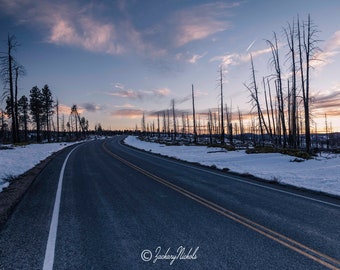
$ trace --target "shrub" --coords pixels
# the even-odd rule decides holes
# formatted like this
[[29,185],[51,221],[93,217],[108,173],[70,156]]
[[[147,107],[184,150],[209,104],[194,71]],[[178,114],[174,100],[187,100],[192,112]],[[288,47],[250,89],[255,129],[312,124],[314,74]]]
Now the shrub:
[[281,154],[293,156],[298,158],[307,159],[311,159],[312,157],[309,153],[296,149],[282,148],[278,149],[271,146],[263,146],[265,147],[259,146],[255,146],[254,148],[250,148],[246,150],[247,155],[248,154],[267,153],[281,153]]
[[299,158],[306,159],[311,159],[312,157],[309,153],[296,149],[292,149],[284,148],[286,149],[281,149],[280,148],[279,153],[292,156]]
[[246,151],[247,154],[266,153],[276,153],[277,151],[278,150],[271,146],[256,146],[253,148],[248,148]]

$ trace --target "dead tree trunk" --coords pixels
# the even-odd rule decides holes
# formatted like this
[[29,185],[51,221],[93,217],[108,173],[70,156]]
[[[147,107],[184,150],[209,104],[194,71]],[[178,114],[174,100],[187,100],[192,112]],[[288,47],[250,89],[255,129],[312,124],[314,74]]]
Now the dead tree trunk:
[[223,107],[223,74],[222,67],[221,65],[220,72],[220,88],[221,94],[221,116],[220,114],[221,120],[221,144],[224,145],[225,143],[225,136],[224,123],[224,119],[223,114],[224,116]]
[[249,86],[245,85],[245,86],[249,91],[251,95],[251,98],[254,104],[254,107],[256,107],[258,117],[260,132],[262,144],[263,144],[265,140],[264,136],[264,132],[263,128],[264,126],[267,131],[268,134],[269,132],[266,123],[265,123],[261,107],[258,95],[258,88],[256,80],[255,72],[252,55],[250,55],[251,59],[251,66],[252,78],[252,82],[251,86]]
[[171,104],[172,104],[172,108],[173,122],[173,141],[175,141],[177,136],[176,118],[175,107],[175,101],[176,100],[172,99]]
[[195,104],[194,90],[194,86],[192,83],[192,99],[193,115],[193,128],[194,142],[196,145],[197,141],[197,137],[196,122]]
[[271,139],[272,141],[273,139],[273,135],[271,122],[269,109],[268,102],[267,94],[266,89],[266,85],[264,77],[263,79],[264,95],[265,97],[266,111],[268,123],[268,127],[269,135]]
[[275,75],[275,83],[277,92],[278,100],[279,115],[281,123],[283,136],[283,147],[286,147],[287,141],[287,132],[285,120],[284,100],[283,91],[282,80],[280,63],[279,54],[279,50],[276,33],[274,33],[274,43],[268,40],[267,41],[267,42],[270,46],[272,53],[272,63],[273,63],[276,74]]
[[[306,147],[306,151],[309,152],[311,151],[311,145],[310,122],[310,75],[311,61],[315,52],[319,51],[317,44],[318,40],[315,39],[315,35],[317,34],[316,28],[312,26],[310,15],[308,15],[308,21],[302,25],[302,30],[303,38],[302,36],[305,61],[305,76],[306,74],[305,80],[302,79],[303,88],[302,86],[303,97],[304,111],[305,121],[305,127]],[[302,60],[302,51],[300,27],[298,26],[299,29],[298,32],[300,52],[300,64],[301,70],[303,65]],[[302,75],[302,69],[301,72]]]
[[290,52],[291,64],[292,80],[291,78],[292,83],[290,92],[291,94],[291,104],[288,104],[291,108],[289,117],[291,125],[290,126],[290,144],[293,148],[297,148],[297,140],[298,142],[297,133],[297,88],[296,77],[297,73],[296,62],[295,55],[296,57],[295,44],[295,38],[296,34],[295,32],[296,26],[295,28],[295,23],[293,20],[293,25],[288,24],[288,29],[289,30],[285,29],[285,33]]

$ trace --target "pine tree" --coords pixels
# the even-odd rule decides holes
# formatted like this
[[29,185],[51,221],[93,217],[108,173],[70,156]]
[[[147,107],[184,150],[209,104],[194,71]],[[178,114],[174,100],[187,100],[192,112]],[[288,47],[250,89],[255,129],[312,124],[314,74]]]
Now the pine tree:
[[51,139],[50,124],[50,118],[53,114],[54,113],[53,108],[53,102],[52,94],[50,90],[48,85],[46,85],[42,88],[41,92],[43,115],[43,119],[46,125],[47,137],[49,143]]
[[28,131],[29,113],[29,106],[28,99],[24,94],[18,101],[18,113],[19,125],[23,125],[22,126],[24,130],[24,138],[25,142],[28,142]]
[[44,113],[43,106],[43,99],[42,94],[40,90],[37,86],[34,86],[30,91],[30,109],[33,121],[34,121],[36,125],[37,141],[37,142],[41,142],[40,132]]

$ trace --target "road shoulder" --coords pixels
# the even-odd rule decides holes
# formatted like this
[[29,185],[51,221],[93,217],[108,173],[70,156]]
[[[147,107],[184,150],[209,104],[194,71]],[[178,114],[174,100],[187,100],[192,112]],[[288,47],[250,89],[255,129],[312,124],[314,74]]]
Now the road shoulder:
[[61,153],[74,145],[71,145],[56,152],[51,155],[29,170],[15,178],[8,187],[3,190],[0,194],[0,229],[4,225],[11,215],[16,207],[37,177],[40,173],[50,162],[52,160]]

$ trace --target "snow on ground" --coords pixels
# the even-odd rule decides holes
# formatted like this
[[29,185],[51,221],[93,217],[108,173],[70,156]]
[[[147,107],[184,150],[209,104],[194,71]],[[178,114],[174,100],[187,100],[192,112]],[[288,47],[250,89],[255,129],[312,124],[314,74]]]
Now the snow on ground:
[[24,146],[17,146],[12,149],[0,150],[0,193],[3,188],[8,186],[8,182],[3,180],[9,177],[17,176],[23,173],[32,168],[40,162],[52,154],[74,143],[48,143],[44,144],[32,144]]
[[[125,139],[126,143],[132,146],[159,154],[193,162],[197,162],[209,166],[214,165],[219,169],[227,168],[231,171],[239,173],[247,173],[268,180],[273,180],[288,184],[313,190],[320,191],[340,196],[340,155],[331,155],[319,157],[315,159],[302,162],[291,162],[295,157],[278,154],[246,154],[245,151],[223,151],[219,148],[210,148],[203,146],[167,146],[160,144],[141,141],[134,136],[130,136]],[[71,144],[72,143],[51,143],[49,144],[33,144],[25,146],[15,147],[14,149],[0,150],[0,193],[3,188],[8,186],[8,182],[2,181],[11,176],[17,176],[25,172],[55,152]]]
[[163,155],[180,159],[192,162],[196,162],[209,166],[214,165],[219,169],[227,168],[234,172],[241,173],[246,173],[268,180],[273,180],[279,182],[309,189],[311,190],[320,191],[340,196],[340,155],[325,155],[312,160],[307,160],[303,162],[290,162],[295,158],[293,157],[276,153],[264,154],[246,154],[244,150],[236,151],[221,151],[221,148],[213,148],[202,146],[166,146],[162,144],[141,141],[136,137],[130,136],[125,139],[125,143],[135,147]]

